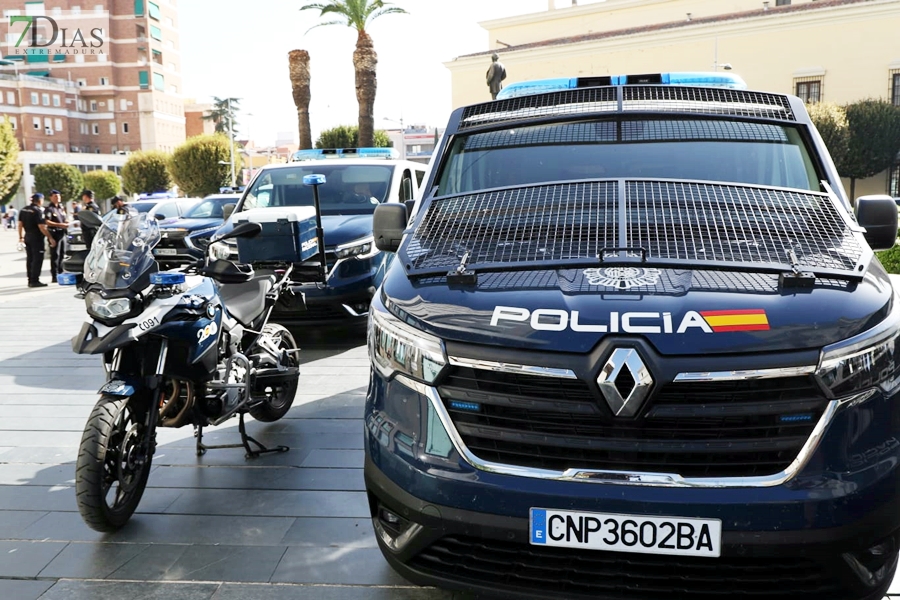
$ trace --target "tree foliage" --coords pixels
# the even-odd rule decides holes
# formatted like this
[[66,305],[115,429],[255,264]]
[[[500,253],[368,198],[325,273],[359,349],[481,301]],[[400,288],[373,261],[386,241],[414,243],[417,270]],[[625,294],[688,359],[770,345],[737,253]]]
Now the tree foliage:
[[83,174],[74,166],[62,163],[36,165],[33,171],[35,192],[36,191],[48,196],[51,190],[56,189],[61,193],[63,203],[80,197],[80,193],[84,187]]
[[[188,196],[202,197],[209,194],[218,192],[221,187],[231,185],[231,175],[229,141],[226,136],[217,134],[196,136],[189,139],[175,150],[170,160],[169,167],[172,177],[182,192]],[[236,177],[241,173],[242,161],[236,146],[234,152]]]
[[120,179],[114,172],[103,170],[94,170],[84,174],[84,187],[94,191],[96,200],[103,201],[118,195],[122,187]]
[[22,175],[23,169],[18,159],[19,155],[19,145],[15,137],[15,133],[8,117],[4,117],[0,124],[0,206],[9,203],[17,192]]
[[130,194],[150,193],[167,191],[172,185],[172,179],[168,170],[169,155],[162,151],[140,151],[132,153],[127,160],[122,170],[123,187]]
[[362,146],[360,143],[358,126],[350,125],[342,125],[321,132],[319,137],[316,142],[316,148],[346,148],[369,147],[377,147],[382,148],[391,147],[391,141],[386,132],[382,130],[376,130],[374,133],[374,146]]
[[355,87],[359,109],[358,120],[360,144],[365,147],[374,146],[374,106],[377,88],[376,70],[377,57],[372,40],[365,29],[369,23],[382,16],[389,14],[406,14],[405,10],[382,0],[330,0],[326,2],[317,2],[304,5],[299,10],[318,10],[320,18],[331,19],[313,26],[341,25],[357,30],[356,48],[353,54],[353,61],[355,72]]
[[843,168],[846,163],[850,140],[850,130],[845,108],[832,103],[820,102],[809,105],[808,111],[812,121],[822,138],[839,173],[843,173]]
[[233,134],[236,135],[239,127],[235,114],[239,107],[241,98],[225,98],[213,97],[213,107],[208,115],[203,116],[203,120],[212,120],[215,124],[215,132],[227,134],[229,131],[229,119],[232,123]]
[[884,100],[868,99],[849,104],[845,107],[850,133],[848,156],[841,175],[848,177],[861,179],[871,177],[887,169],[893,164],[900,149],[900,108]]

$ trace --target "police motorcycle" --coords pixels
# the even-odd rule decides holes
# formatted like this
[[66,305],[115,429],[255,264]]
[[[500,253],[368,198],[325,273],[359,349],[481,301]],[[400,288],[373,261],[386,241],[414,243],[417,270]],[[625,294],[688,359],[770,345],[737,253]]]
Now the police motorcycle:
[[[254,272],[253,266],[206,258],[182,271],[160,272],[151,252],[160,239],[157,222],[130,208],[107,216],[97,232],[85,263],[83,275],[61,274],[60,283],[79,284],[90,318],[72,342],[75,353],[101,355],[108,377],[86,425],[77,457],[76,490],[78,508],[86,524],[97,531],[112,532],[124,526],[138,506],[150,473],[158,427],[194,426],[198,456],[210,448],[243,447],[248,458],[271,452],[288,451],[286,447],[267,448],[247,434],[244,423],[245,412],[261,422],[275,422],[289,411],[299,384],[298,350],[290,331],[267,320],[281,293],[290,294],[291,263],[265,272]],[[202,444],[203,427],[219,425],[238,414],[241,444],[210,446]],[[229,238],[246,239],[257,237],[263,227],[257,223],[241,223],[217,241]]]

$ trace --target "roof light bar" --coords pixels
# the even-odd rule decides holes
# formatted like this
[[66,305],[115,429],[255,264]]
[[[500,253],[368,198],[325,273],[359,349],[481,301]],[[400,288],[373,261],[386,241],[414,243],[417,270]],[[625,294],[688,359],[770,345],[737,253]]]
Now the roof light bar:
[[339,148],[299,150],[292,155],[291,162],[298,162],[302,161],[347,158],[374,158],[397,159],[400,157],[398,150],[391,148],[376,148],[369,147],[365,148]]
[[497,94],[497,100],[508,98],[581,88],[617,85],[627,85],[650,84],[676,86],[721,87],[732,89],[747,89],[747,83],[738,75],[713,72],[674,72],[670,73],[640,74],[574,78],[558,78],[512,83]]

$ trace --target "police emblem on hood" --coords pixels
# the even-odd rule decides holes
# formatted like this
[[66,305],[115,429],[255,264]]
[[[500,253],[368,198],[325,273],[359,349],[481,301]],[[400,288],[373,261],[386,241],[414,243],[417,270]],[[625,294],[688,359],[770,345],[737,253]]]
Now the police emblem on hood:
[[625,290],[636,287],[649,286],[655,286],[659,281],[661,273],[660,269],[650,268],[628,267],[611,267],[607,268],[595,268],[585,269],[583,273],[590,285],[609,287],[621,290]]

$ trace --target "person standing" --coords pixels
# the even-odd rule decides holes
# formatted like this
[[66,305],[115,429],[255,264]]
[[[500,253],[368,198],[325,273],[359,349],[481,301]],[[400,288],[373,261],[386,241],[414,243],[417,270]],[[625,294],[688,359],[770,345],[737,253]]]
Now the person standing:
[[61,196],[60,191],[53,189],[50,194],[50,205],[45,208],[44,213],[44,218],[51,236],[55,241],[56,245],[51,245],[50,250],[51,276],[54,282],[58,274],[63,272],[62,262],[63,264],[64,254],[62,241],[66,234],[68,226],[66,211],[64,206],[61,201]]
[[88,210],[95,213],[99,214],[99,208],[94,201],[94,191],[87,189],[83,190],[81,195],[82,199],[82,210]]
[[15,230],[17,226],[17,217],[18,211],[14,206],[10,206],[7,211],[7,228]]
[[50,234],[44,220],[42,203],[44,196],[40,193],[34,193],[31,198],[31,204],[20,211],[18,229],[20,242],[24,241],[26,249],[26,265],[28,280],[28,287],[45,287],[48,285],[39,281],[44,255],[44,237],[48,238],[51,248],[57,244]]

